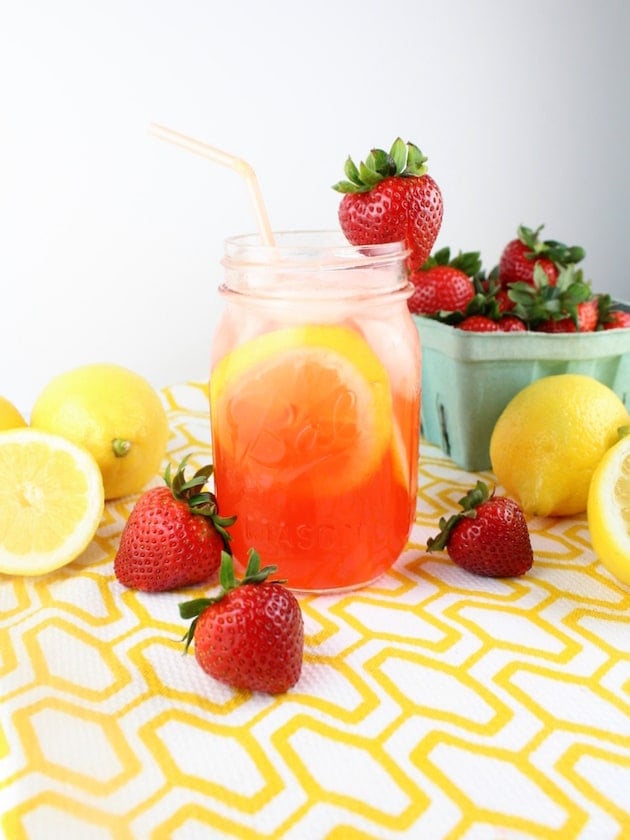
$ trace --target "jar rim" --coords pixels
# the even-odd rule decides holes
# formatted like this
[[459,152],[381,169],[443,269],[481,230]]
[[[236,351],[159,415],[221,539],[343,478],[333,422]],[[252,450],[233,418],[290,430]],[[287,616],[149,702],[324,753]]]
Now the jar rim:
[[412,289],[404,264],[409,251],[403,242],[353,246],[339,230],[296,230],[275,232],[273,245],[263,243],[257,234],[247,234],[228,238],[225,242],[225,256],[221,263],[226,271],[225,279],[219,290],[224,295],[241,295],[246,299],[298,301],[339,301],[345,299],[372,301],[386,297],[389,301],[398,298],[409,299]]
[[303,268],[307,264],[318,269],[336,271],[354,266],[372,266],[405,259],[410,254],[403,241],[397,241],[379,244],[352,245],[340,230],[285,230],[274,232],[274,244],[264,243],[258,234],[245,234],[229,237],[225,240],[223,265],[229,268],[258,266],[286,270]]

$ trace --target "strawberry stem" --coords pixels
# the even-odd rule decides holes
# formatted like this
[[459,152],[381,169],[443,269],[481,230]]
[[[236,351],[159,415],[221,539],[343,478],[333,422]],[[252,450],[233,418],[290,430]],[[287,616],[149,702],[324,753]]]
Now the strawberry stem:
[[378,148],[372,149],[363,161],[357,166],[349,156],[346,161],[344,171],[347,180],[343,180],[333,185],[333,189],[342,193],[360,193],[367,192],[386,178],[395,176],[404,177],[420,177],[427,172],[426,157],[414,143],[405,143],[399,136],[393,143],[389,152]]
[[458,503],[463,510],[447,518],[442,516],[439,521],[440,532],[434,537],[428,539],[426,546],[427,552],[445,550],[451,534],[457,524],[464,518],[477,518],[476,508],[489,499],[494,491],[490,491],[485,483],[479,480],[476,484]]
[[204,486],[213,474],[214,468],[212,464],[204,466],[197,470],[193,477],[187,481],[185,474],[185,469],[190,455],[186,455],[180,463],[174,476],[172,476],[170,462],[166,467],[164,474],[164,480],[175,498],[188,504],[189,509],[192,514],[206,517],[223,540],[224,548],[229,554],[231,536],[227,530],[236,520],[236,516],[225,517],[219,514],[218,502],[215,494],[207,490],[203,490]]
[[561,242],[554,240],[540,240],[540,233],[544,226],[544,224],[533,230],[521,224],[517,230],[518,239],[529,249],[529,253],[525,255],[527,260],[535,260],[542,256],[549,258],[559,267],[564,267],[581,261],[585,255],[584,249],[580,246],[568,246]]
[[[184,619],[194,619],[182,639],[185,643],[185,653],[193,640],[197,622],[202,613],[209,607],[221,601],[227,594],[240,586],[251,584],[257,585],[266,581],[269,576],[277,571],[277,566],[273,565],[261,567],[261,561],[258,552],[251,547],[248,552],[248,562],[243,579],[238,579],[235,574],[233,558],[227,551],[222,551],[219,575],[220,588],[215,596],[195,599],[182,603],[178,606],[180,617]],[[287,582],[279,579],[268,582],[276,584]]]

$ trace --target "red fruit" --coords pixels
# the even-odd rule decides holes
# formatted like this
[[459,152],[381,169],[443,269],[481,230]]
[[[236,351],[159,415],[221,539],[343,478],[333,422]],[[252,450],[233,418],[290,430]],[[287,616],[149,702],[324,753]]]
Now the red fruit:
[[499,323],[485,315],[472,315],[467,317],[457,325],[459,329],[467,331],[488,333],[489,332],[496,332],[500,331]]
[[503,332],[518,332],[527,331],[527,327],[523,320],[516,316],[508,315],[503,315],[498,322],[499,330]]
[[410,279],[415,287],[414,291],[408,302],[408,306],[411,312],[415,314],[434,315],[441,311],[445,312],[464,311],[467,305],[471,301],[475,294],[473,283],[469,276],[463,271],[448,265],[437,265],[425,270],[415,271],[410,274]]
[[576,304],[576,316],[561,318],[556,320],[552,319],[543,322],[536,327],[536,331],[550,333],[561,333],[590,332],[595,330],[597,326],[599,314],[597,297],[589,300],[581,302]]
[[441,227],[443,212],[443,202],[439,186],[426,172],[426,158],[416,145],[397,139],[388,153],[380,149],[373,149],[358,168],[349,157],[343,169],[348,179],[334,185],[334,189],[344,194],[338,210],[339,222],[348,241],[354,245],[379,244],[403,240],[410,251],[408,266],[410,270],[420,267],[429,256]]
[[499,312],[504,313],[511,311],[515,305],[513,301],[509,297],[507,288],[499,288],[495,295]]
[[222,551],[228,546],[229,535],[225,529],[235,522],[235,517],[219,517],[217,501],[213,493],[203,490],[203,486],[213,472],[212,465],[199,469],[190,481],[185,480],[185,457],[172,480],[168,466],[164,478],[167,486],[150,489],[141,496],[134,507],[124,527],[114,562],[114,573],[119,582],[128,587],[149,592],[166,591],[205,582],[219,569]]
[[542,225],[534,231],[522,225],[517,229],[518,237],[507,244],[502,252],[499,264],[499,276],[501,284],[505,287],[512,283],[523,282],[534,285],[534,268],[537,264],[547,274],[549,286],[556,283],[560,268],[580,261],[584,256],[584,250],[578,246],[569,247],[554,240],[541,241],[539,235]]
[[260,557],[251,549],[245,575],[242,580],[236,580],[231,556],[223,552],[220,571],[221,591],[214,598],[204,598],[180,604],[181,617],[194,619],[185,637],[187,650],[194,637],[195,657],[202,669],[215,679],[239,689],[276,694],[284,693],[298,681],[302,669],[304,637],[303,617],[296,597],[278,581],[267,581],[268,576],[276,570],[275,566],[260,567]]
[[604,322],[603,327],[605,330],[621,328],[630,328],[630,312],[621,310],[611,310],[609,314],[608,319]]
[[539,266],[535,266],[533,283],[516,283],[511,285],[509,292],[510,297],[515,303],[513,313],[523,320],[530,330],[559,333],[595,330],[600,318],[600,296],[594,296],[589,282],[585,281],[581,270],[570,265],[560,271],[555,284],[550,284],[546,275]]
[[502,285],[506,287],[512,282],[522,282],[533,283],[533,273],[534,267],[537,263],[546,273],[551,285],[555,284],[558,274],[558,270],[553,261],[548,258],[531,259],[532,252],[530,248],[521,241],[517,239],[511,241],[505,248],[502,253],[499,266],[499,274]]
[[483,482],[478,481],[476,486],[458,502],[463,510],[447,519],[440,518],[440,533],[427,541],[427,551],[446,550],[450,558],[458,565],[474,574],[496,577],[521,576],[533,566],[533,553],[526,521],[521,508],[511,498],[492,496]]

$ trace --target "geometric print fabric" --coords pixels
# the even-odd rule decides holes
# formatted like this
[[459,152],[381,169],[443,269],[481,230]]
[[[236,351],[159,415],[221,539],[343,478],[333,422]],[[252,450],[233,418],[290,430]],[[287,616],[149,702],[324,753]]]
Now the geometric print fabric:
[[[416,522],[408,546],[392,570],[368,588],[347,594],[299,596],[305,623],[305,655],[302,678],[288,694],[277,697],[238,692],[209,679],[180,643],[185,629],[176,606],[201,590],[148,594],[124,589],[113,576],[113,557],[135,497],[108,503],[99,531],[86,552],[71,565],[40,578],[4,577],[0,582],[0,829],[8,840],[105,839],[287,838],[291,840],[366,840],[370,838],[462,838],[466,840],[548,838],[595,840],[630,837],[630,589],[615,581],[594,558],[584,517],[528,520],[536,562],[524,578],[496,580],[469,575],[441,555],[426,555],[426,540],[478,477],[460,470],[435,447],[422,442]],[[175,465],[188,453],[195,468],[210,461],[207,396],[203,385],[189,382],[163,391],[171,428],[168,458]]]

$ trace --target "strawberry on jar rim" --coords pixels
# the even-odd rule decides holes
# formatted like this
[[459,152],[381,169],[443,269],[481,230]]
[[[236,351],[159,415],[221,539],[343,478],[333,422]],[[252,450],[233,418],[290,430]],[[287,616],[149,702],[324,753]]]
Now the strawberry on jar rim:
[[561,268],[577,263],[584,258],[586,252],[579,246],[568,246],[555,240],[541,240],[540,235],[543,225],[534,230],[522,225],[517,229],[517,237],[506,245],[501,255],[499,265],[499,277],[501,285],[505,287],[517,282],[534,283],[534,267],[538,266],[546,273],[550,286],[555,284]]
[[440,230],[443,216],[443,199],[438,185],[427,173],[426,158],[417,146],[396,138],[389,152],[373,148],[358,168],[349,156],[344,168],[346,178],[332,187],[343,195],[338,212],[341,229],[348,240],[353,245],[381,244],[403,240],[410,252],[407,262],[410,271],[419,268],[429,256]]
[[528,528],[522,509],[514,500],[503,496],[495,496],[481,480],[458,502],[462,510],[447,519],[443,517],[439,521],[440,532],[427,541],[427,551],[446,551],[454,563],[474,574],[492,577],[511,577],[524,575],[532,566],[534,559]]
[[216,496],[204,487],[213,472],[212,464],[199,469],[189,481],[184,477],[188,456],[182,460],[173,478],[168,464],[164,476],[165,486],[151,488],[142,495],[136,503],[124,527],[114,562],[114,572],[118,581],[127,587],[149,592],[166,591],[206,582],[219,570],[222,551],[229,548],[230,535],[226,529],[234,523],[235,517],[220,516]]
[[220,590],[214,597],[197,599],[179,604],[180,617],[193,620],[184,638],[187,650],[194,639],[195,658],[203,670],[213,678],[237,689],[276,694],[284,693],[294,686],[300,677],[303,661],[304,633],[302,612],[296,597],[280,581],[267,579],[277,570],[275,566],[260,567],[260,558],[257,552],[251,549],[244,577],[239,581],[235,576],[232,558],[226,551],[222,554],[220,570]]

